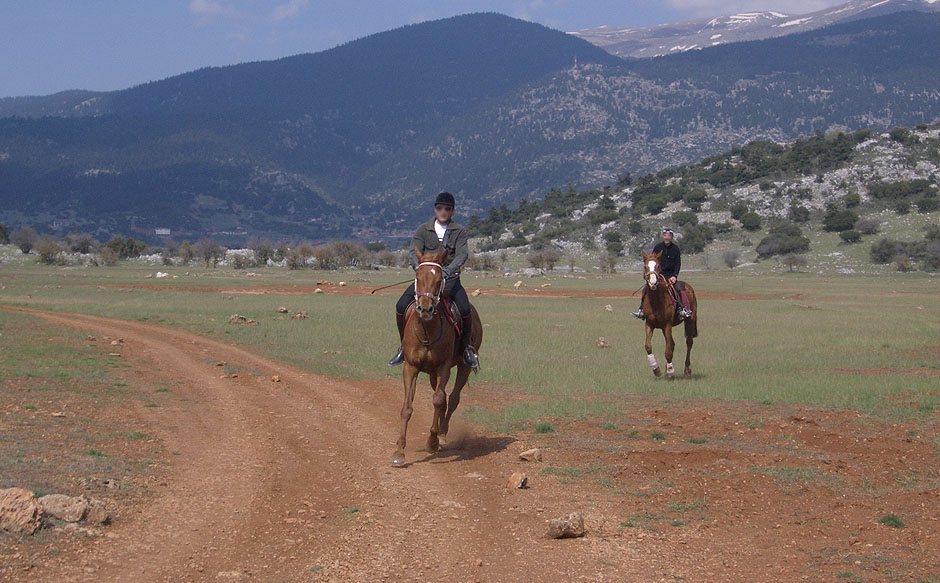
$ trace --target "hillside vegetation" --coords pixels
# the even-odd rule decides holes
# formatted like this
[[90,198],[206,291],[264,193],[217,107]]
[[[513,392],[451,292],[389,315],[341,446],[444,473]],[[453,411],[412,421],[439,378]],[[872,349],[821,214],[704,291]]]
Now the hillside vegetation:
[[940,196],[940,125],[924,126],[915,129],[897,128],[887,133],[832,131],[784,145],[760,140],[697,163],[668,169],[636,179],[624,175],[617,185],[601,189],[550,191],[542,201],[526,200],[511,208],[504,204],[469,220],[469,229],[481,252],[517,247],[532,251],[551,249],[575,256],[594,253],[616,257],[633,256],[656,241],[663,226],[676,229],[682,249],[688,254],[700,253],[707,267],[734,267],[744,261],[787,257],[795,268],[803,265],[796,257],[812,252],[816,269],[850,271],[887,263],[903,270],[918,268],[931,271],[940,270]]

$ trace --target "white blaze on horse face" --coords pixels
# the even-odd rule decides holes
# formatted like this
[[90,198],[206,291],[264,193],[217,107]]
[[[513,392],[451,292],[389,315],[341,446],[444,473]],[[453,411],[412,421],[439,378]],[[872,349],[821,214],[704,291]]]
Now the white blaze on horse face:
[[656,269],[656,260],[649,260],[647,264],[648,272],[649,272],[648,277],[648,281],[650,286],[655,286],[657,280],[655,271]]
[[431,268],[430,272],[432,275],[436,275],[436,270],[433,268]]

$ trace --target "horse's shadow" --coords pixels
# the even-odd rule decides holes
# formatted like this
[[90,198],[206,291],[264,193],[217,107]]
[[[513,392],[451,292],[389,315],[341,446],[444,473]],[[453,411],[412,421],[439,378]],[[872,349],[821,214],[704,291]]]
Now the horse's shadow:
[[446,463],[475,460],[475,459],[506,450],[510,444],[514,443],[516,439],[509,436],[470,436],[454,440],[437,453],[428,453],[422,458],[406,464],[405,468],[415,463]]

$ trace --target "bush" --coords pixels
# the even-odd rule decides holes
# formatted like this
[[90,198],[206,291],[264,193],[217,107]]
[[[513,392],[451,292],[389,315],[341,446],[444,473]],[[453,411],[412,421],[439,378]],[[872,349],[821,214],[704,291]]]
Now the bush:
[[238,270],[242,269],[246,269],[254,266],[255,262],[253,257],[240,253],[234,255],[233,260],[233,268]]
[[[318,269],[325,270],[334,269],[336,266],[335,255],[332,248],[327,245],[317,246],[313,251],[313,255]],[[290,267],[290,258],[287,265]],[[292,267],[292,269],[296,269],[298,267]],[[296,263],[296,258],[294,260]]]
[[935,211],[940,209],[940,198],[925,197],[918,200],[915,203],[918,208],[919,212],[923,213],[927,213]]
[[189,242],[184,240],[180,245],[178,250],[178,254],[182,264],[187,265],[195,259],[196,253],[195,249]]
[[740,217],[740,221],[744,229],[750,231],[756,231],[760,229],[762,224],[761,217],[757,213],[751,212],[747,212]]
[[0,244],[5,244],[9,243],[9,232],[7,227],[4,223],[0,222]]
[[796,254],[788,254],[781,259],[781,263],[789,268],[790,272],[794,271],[795,266],[797,268],[806,266],[808,262],[804,255]]
[[901,200],[903,201],[898,201],[895,205],[894,209],[897,215],[907,215],[910,211],[910,202],[906,200]]
[[380,265],[388,267],[394,267],[397,262],[397,258],[395,254],[387,249],[380,252],[376,255],[376,262]]
[[249,243],[249,247],[253,252],[255,261],[257,266],[265,266],[269,260],[272,260],[274,256],[274,248],[270,241],[264,240]]
[[860,195],[856,192],[851,192],[844,197],[844,203],[847,208],[855,208],[861,204],[861,199]]
[[672,214],[671,218],[674,223],[680,227],[688,225],[697,225],[699,221],[698,217],[694,211],[679,211]]
[[861,239],[861,233],[855,229],[841,232],[840,237],[843,242],[851,244],[859,242]]
[[731,207],[731,217],[736,220],[740,221],[743,216],[749,212],[747,205],[743,203],[737,203]]
[[359,267],[367,263],[369,257],[369,253],[363,246],[356,243],[343,241],[339,241],[331,244],[331,246],[335,255],[337,264],[341,267]]
[[911,260],[909,256],[905,254],[900,254],[895,257],[894,261],[895,269],[900,272],[908,272],[912,270]]
[[65,237],[65,243],[70,251],[75,253],[88,254],[93,250],[97,243],[97,242],[89,233],[80,233],[74,232]]
[[27,254],[29,253],[38,241],[38,236],[34,229],[27,226],[14,231],[10,236],[10,241],[20,249],[22,253]]
[[732,270],[739,265],[740,259],[740,252],[736,250],[728,250],[724,252],[723,257],[724,263],[728,268]]
[[804,223],[809,221],[810,215],[810,211],[804,206],[798,203],[792,202],[789,209],[789,219],[795,223]]
[[204,263],[206,267],[216,267],[225,254],[224,249],[214,240],[207,238],[200,238],[195,245],[195,253]]
[[933,271],[940,270],[940,240],[931,240],[926,244],[925,254],[923,260],[923,265],[924,269]]
[[853,227],[854,230],[866,235],[872,235],[877,234],[881,223],[877,219],[867,218],[863,218],[858,220]]
[[545,263],[544,258],[542,252],[533,252],[526,255],[526,260],[531,268],[540,269],[545,269]]
[[708,244],[714,240],[714,233],[710,226],[704,224],[700,225],[690,225],[685,228],[681,244],[682,248],[691,253],[697,253],[703,251]]
[[924,227],[925,233],[925,239],[929,241],[936,241],[940,240],[940,225],[935,224],[931,224]]
[[147,246],[144,242],[128,237],[115,236],[105,244],[106,246],[116,253],[120,259],[138,258],[146,250]]
[[663,211],[668,202],[664,196],[657,195],[649,198],[646,202],[646,209],[649,214],[653,215],[657,215]]
[[55,265],[65,263],[62,254],[62,249],[56,241],[49,237],[43,235],[37,242],[35,246],[35,250],[39,256],[39,262],[48,265]]
[[847,209],[840,210],[835,208],[831,208],[825,213],[823,221],[824,230],[831,232],[840,232],[852,229],[855,224],[859,219],[859,216],[854,211]]
[[117,254],[110,248],[104,246],[99,249],[98,254],[98,258],[101,264],[105,266],[113,266],[117,264],[119,258]]
[[887,238],[883,238],[872,244],[870,251],[870,257],[874,263],[885,264],[890,262],[903,250],[904,246],[898,242]]
[[612,274],[616,272],[617,257],[608,253],[605,253],[600,258],[600,268],[602,273],[608,273]]
[[768,235],[759,242],[756,250],[760,258],[766,258],[772,256],[803,253],[809,250],[810,240],[802,234],[802,230],[797,225],[790,223],[780,223],[771,228]]

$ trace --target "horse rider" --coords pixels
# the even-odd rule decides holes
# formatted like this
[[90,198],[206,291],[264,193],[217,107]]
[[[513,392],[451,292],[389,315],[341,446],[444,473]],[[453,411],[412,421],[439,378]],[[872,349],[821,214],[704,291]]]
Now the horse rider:
[[[681,253],[679,247],[674,242],[674,233],[672,229],[666,227],[662,233],[662,241],[655,246],[652,252],[662,254],[659,261],[661,273],[680,295],[681,303],[676,309],[681,321],[692,316],[689,299],[682,284],[678,279],[681,266]],[[648,289],[644,285],[640,308],[631,314],[638,319],[645,319],[642,309],[642,300]]]
[[[442,271],[446,282],[442,295],[456,303],[462,319],[461,338],[464,362],[476,370],[479,365],[478,358],[470,341],[472,325],[471,308],[468,296],[460,282],[460,270],[468,258],[468,236],[465,228],[452,220],[455,208],[455,197],[448,192],[441,192],[437,197],[434,204],[434,218],[418,227],[413,237],[410,247],[410,262],[413,269],[417,270],[419,263],[415,254],[415,249],[425,253],[439,252],[443,247],[447,252]],[[405,313],[415,297],[415,286],[413,282],[396,303],[396,321],[399,333],[402,340],[406,323]],[[404,360],[403,347],[389,362],[389,367],[401,364]]]

